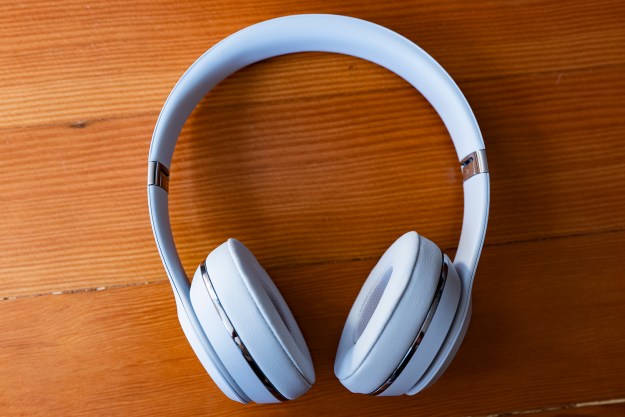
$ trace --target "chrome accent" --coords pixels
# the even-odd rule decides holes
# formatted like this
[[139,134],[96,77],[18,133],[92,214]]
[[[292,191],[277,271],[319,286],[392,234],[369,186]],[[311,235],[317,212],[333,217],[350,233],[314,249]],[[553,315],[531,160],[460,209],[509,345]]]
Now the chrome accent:
[[244,358],[254,373],[259,379],[268,391],[279,401],[288,401],[289,399],[283,396],[269,380],[255,361],[239,336],[226,313],[218,297],[209,275],[207,271],[205,262],[200,263],[200,270],[203,281],[211,298],[213,305],[220,317],[223,324],[230,336],[241,352]]
[[169,169],[164,165],[157,161],[149,161],[148,168],[148,186],[153,185],[159,186],[167,192],[168,192],[169,180]]
[[425,319],[414,340],[410,347],[396,368],[382,385],[367,395],[375,396],[380,394],[386,390],[397,378],[409,363],[424,337],[432,321],[440,301],[446,282],[448,271],[448,266],[445,262],[444,255],[439,279],[436,291]]
[[475,151],[469,155],[462,160],[460,164],[463,178],[463,182],[475,175],[489,172],[488,164],[486,156],[486,151],[483,149]]

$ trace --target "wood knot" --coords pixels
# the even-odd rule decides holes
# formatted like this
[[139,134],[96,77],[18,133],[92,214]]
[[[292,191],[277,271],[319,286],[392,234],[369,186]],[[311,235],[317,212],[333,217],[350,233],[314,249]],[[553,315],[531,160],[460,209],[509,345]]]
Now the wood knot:
[[83,128],[87,127],[87,122],[81,120],[79,121],[70,122],[70,127],[73,128]]

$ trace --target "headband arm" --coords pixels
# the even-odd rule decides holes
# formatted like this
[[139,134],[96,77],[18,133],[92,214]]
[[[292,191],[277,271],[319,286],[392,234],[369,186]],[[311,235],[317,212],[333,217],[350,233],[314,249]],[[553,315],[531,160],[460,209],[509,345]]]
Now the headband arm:
[[459,243],[453,263],[462,281],[463,287],[467,288],[469,293],[471,288],[485,238],[487,226],[490,197],[490,181],[488,172],[475,174],[463,182],[464,196],[464,207],[462,228]]

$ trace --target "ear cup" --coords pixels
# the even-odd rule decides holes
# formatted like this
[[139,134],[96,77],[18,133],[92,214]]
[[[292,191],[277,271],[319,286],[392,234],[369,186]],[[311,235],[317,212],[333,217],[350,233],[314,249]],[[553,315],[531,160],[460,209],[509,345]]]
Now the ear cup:
[[414,395],[413,389],[422,384],[438,371],[446,357],[453,357],[453,353],[449,354],[443,353],[445,344],[454,343],[448,337],[458,310],[462,289],[462,285],[456,269],[447,255],[443,255],[444,265],[439,282],[436,295],[434,296],[432,309],[428,314],[425,325],[426,329],[422,328],[416,341],[417,347],[401,361],[401,371],[394,375],[393,380],[389,379],[389,383],[382,387],[376,395],[385,396],[395,396],[404,394]]
[[[191,300],[205,332],[227,369],[252,401],[261,403],[296,398],[306,392],[314,382],[315,376],[309,351],[302,334],[288,306],[275,285],[251,252],[241,243],[234,239],[230,239],[210,253],[205,263],[206,278],[202,276],[203,264],[198,269],[192,283]],[[211,284],[214,292],[209,291]]]
[[408,351],[427,315],[437,288],[442,266],[442,253],[435,244],[412,231],[400,237],[385,253],[370,273],[349,314],[341,337],[334,367],[336,376],[350,391],[358,393],[371,393],[380,387],[395,370]]

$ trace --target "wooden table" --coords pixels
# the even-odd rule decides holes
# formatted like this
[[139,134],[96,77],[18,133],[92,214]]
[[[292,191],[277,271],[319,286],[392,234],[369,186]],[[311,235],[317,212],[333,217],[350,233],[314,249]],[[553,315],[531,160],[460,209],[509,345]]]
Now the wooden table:
[[[0,221],[0,409],[1,415],[121,415],[125,416],[250,415],[365,415],[482,416],[486,415],[625,416],[625,1],[412,2],[393,1],[282,1],[138,2],[73,0],[4,2],[0,14],[0,155],[2,210]],[[172,294],[153,242],[146,202],[146,163],[152,129],[164,100],[180,75],[207,48],[234,31],[270,17],[312,12],[346,14],[383,24],[417,42],[451,73],[472,105],[485,136],[492,175],[492,206],[487,240],[474,289],[474,315],[468,336],[451,368],[435,386],[415,397],[375,398],[348,393],[333,376],[333,361],[344,319],[369,270],[390,243],[407,230],[417,230],[453,255],[461,226],[461,177],[447,132],[429,104],[404,81],[375,65],[348,57],[315,53],[277,58],[249,67],[219,85],[201,104],[186,125],[173,160],[170,202],[173,228],[185,268],[191,274],[205,255],[230,236],[242,240],[259,258],[287,299],[310,346],[318,381],[302,399],[276,406],[238,405],[222,396],[192,353],[177,322]]]

